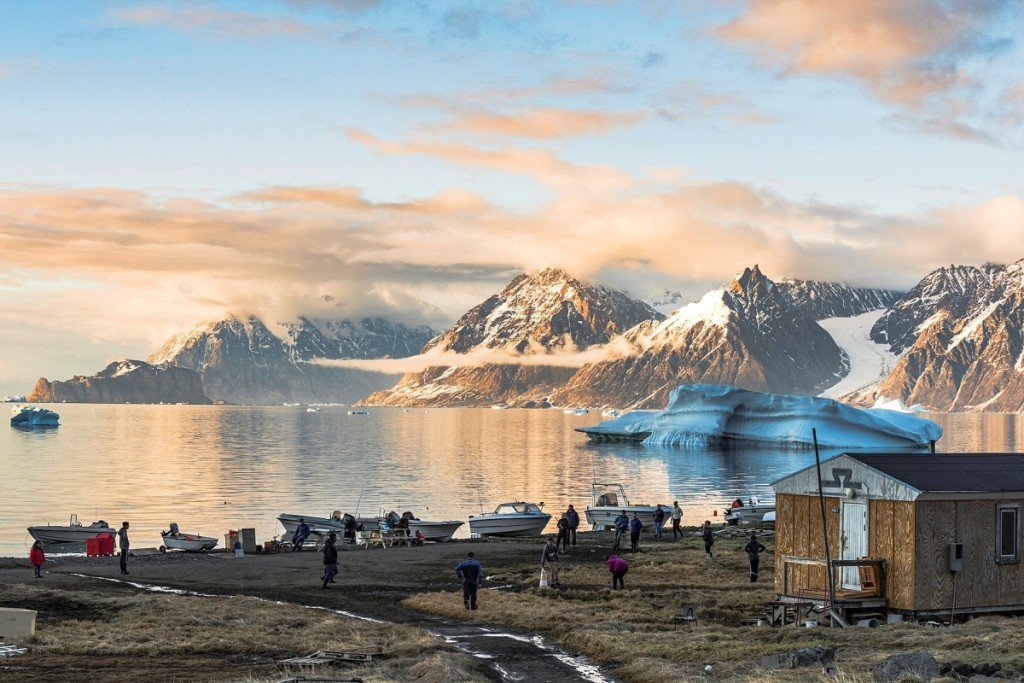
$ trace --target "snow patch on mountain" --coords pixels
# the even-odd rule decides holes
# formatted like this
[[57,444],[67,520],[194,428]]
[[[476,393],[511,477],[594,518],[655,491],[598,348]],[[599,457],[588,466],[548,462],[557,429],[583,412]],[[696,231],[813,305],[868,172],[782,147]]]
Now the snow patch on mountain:
[[819,321],[819,325],[829,333],[837,344],[847,355],[850,365],[848,374],[835,384],[819,394],[820,397],[834,399],[855,391],[862,391],[881,382],[889,373],[899,360],[899,356],[890,352],[888,345],[876,343],[870,339],[870,330],[886,311],[877,310],[847,318],[832,318]]

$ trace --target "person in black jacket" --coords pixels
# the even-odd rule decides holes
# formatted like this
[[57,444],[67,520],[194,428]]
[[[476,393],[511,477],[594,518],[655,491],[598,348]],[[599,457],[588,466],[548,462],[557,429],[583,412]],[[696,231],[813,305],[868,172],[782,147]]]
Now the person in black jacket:
[[556,545],[560,550],[567,551],[569,543],[570,528],[570,524],[566,513],[562,513],[557,523],[558,534],[557,535]]
[[750,582],[754,582],[758,579],[759,565],[759,554],[767,549],[766,547],[758,541],[756,532],[752,532],[748,544],[744,547],[744,551],[748,554],[749,565],[750,569]]
[[577,532],[580,522],[580,518],[578,512],[575,510],[573,505],[569,505],[566,514],[569,524],[569,539],[572,546],[576,547],[576,540]]
[[464,604],[466,609],[476,610],[478,608],[477,597],[478,589],[484,578],[482,566],[475,558],[474,552],[469,552],[466,559],[459,563],[455,568],[455,573],[458,579],[463,581]]
[[322,588],[327,589],[329,583],[334,583],[334,577],[338,571],[338,551],[335,545],[336,539],[336,533],[332,531],[328,535],[323,548],[323,557],[324,573],[322,577]]
[[702,528],[702,535],[704,542],[706,555],[708,559],[713,559],[712,548],[714,541],[714,533],[712,529],[710,521],[706,520]]

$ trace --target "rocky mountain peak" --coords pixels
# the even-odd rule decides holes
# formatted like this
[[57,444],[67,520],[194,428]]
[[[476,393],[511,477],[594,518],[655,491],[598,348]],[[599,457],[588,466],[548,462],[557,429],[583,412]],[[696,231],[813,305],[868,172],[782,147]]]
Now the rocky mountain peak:
[[774,282],[767,277],[761,272],[756,263],[752,268],[746,268],[726,288],[730,293],[755,305],[762,302],[775,293],[776,287]]

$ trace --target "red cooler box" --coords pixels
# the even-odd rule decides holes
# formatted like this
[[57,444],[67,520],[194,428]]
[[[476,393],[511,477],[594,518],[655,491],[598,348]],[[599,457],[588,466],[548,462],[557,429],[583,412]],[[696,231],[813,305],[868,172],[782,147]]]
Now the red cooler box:
[[111,534],[98,534],[96,539],[99,543],[99,555],[112,556],[115,554],[114,544],[114,536]]
[[85,542],[86,554],[89,557],[95,557],[100,555],[100,539],[97,537],[93,538],[87,538]]

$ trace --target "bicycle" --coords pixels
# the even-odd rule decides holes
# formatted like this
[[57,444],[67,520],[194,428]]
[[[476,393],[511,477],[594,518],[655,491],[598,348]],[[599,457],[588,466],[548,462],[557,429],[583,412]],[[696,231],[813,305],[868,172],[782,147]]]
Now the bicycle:
[[283,540],[275,536],[270,543],[269,552],[276,554],[276,553],[285,552],[285,553],[292,552],[293,548],[290,542]]

